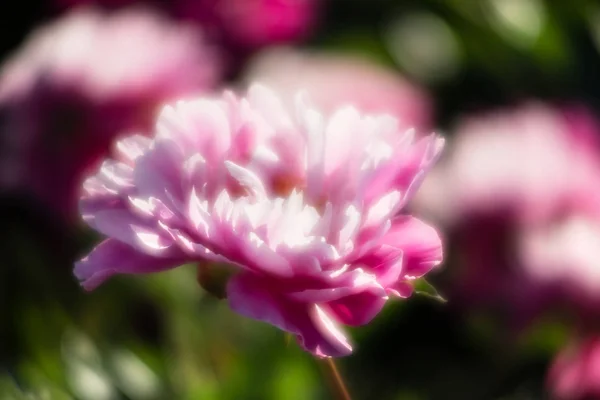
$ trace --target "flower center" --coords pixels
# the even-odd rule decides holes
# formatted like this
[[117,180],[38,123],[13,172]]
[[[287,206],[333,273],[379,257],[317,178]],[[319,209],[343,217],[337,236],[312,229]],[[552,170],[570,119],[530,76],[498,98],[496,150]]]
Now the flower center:
[[303,190],[304,188],[304,183],[302,179],[289,175],[281,174],[274,177],[271,182],[271,187],[273,194],[282,197],[287,197],[291,194],[294,189]]

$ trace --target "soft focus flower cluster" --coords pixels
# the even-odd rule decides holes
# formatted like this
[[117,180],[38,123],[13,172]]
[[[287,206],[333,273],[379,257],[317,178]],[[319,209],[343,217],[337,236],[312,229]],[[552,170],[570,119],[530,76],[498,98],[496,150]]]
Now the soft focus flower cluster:
[[600,164],[597,124],[586,111],[575,107],[556,109],[536,103],[527,105],[519,109],[466,119],[459,125],[448,157],[426,181],[415,206],[449,225],[458,241],[459,253],[468,275],[460,279],[462,286],[458,295],[475,296],[481,301],[503,298],[520,310],[543,301],[568,300],[581,306],[595,308],[600,298],[600,271],[595,267],[600,240]]
[[[535,318],[551,310],[566,310],[570,321],[585,332],[596,332],[595,320],[600,313],[600,267],[598,263],[600,246],[600,126],[590,112],[579,106],[554,107],[540,103],[529,103],[518,108],[466,118],[459,123],[448,156],[427,178],[413,207],[445,225],[460,267],[455,272],[454,283],[448,293],[450,299],[469,308],[499,309],[514,328],[526,328]],[[561,356],[552,373],[551,385],[565,398],[578,399],[597,391],[598,362],[594,360],[594,345],[590,345],[570,356]]]
[[34,31],[23,45],[3,66],[0,72],[0,108],[4,116],[0,139],[3,154],[0,177],[1,190],[22,190],[34,195],[56,212],[67,218],[72,217],[82,173],[108,151],[115,137],[127,131],[148,129],[162,103],[171,99],[208,90],[217,84],[220,71],[217,51],[208,45],[197,28],[181,24],[175,25],[160,15],[145,9],[132,9],[113,14],[106,14],[93,9],[80,9]]
[[117,273],[148,273],[173,268],[185,263],[228,264],[236,271],[227,283],[226,296],[232,309],[245,316],[262,320],[296,335],[304,348],[319,356],[341,356],[349,353],[352,347],[336,325],[364,325],[380,311],[389,296],[406,297],[412,293],[411,283],[440,263],[442,256],[440,237],[433,228],[413,217],[399,214],[438,155],[444,142],[434,135],[415,140],[413,131],[386,114],[363,115],[352,107],[342,107],[324,116],[299,94],[294,112],[289,112],[276,95],[263,86],[252,86],[244,98],[226,92],[222,97],[180,101],[164,109],[158,119],[152,139],[136,135],[118,142],[119,158],[105,162],[96,175],[86,180],[81,205],[82,216],[93,228],[110,237],[77,265],[74,272],[88,290]]
[[[176,19],[191,22],[199,25],[208,32],[212,39],[217,41],[222,45],[237,53],[255,49],[268,45],[295,42],[306,39],[316,26],[322,0],[172,0],[168,1],[146,0],[142,2],[162,10]],[[133,0],[55,0],[60,8],[77,6],[83,4],[96,3],[110,9],[117,9],[141,2]]]

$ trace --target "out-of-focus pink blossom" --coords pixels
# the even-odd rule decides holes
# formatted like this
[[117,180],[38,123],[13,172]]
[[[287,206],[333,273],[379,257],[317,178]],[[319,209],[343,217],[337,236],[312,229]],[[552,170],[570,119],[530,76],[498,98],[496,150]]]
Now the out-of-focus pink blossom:
[[64,216],[75,210],[76,194],[83,170],[105,153],[115,136],[128,130],[146,130],[162,103],[173,98],[209,89],[217,83],[219,74],[217,53],[206,44],[200,32],[194,27],[173,24],[149,10],[133,9],[109,15],[90,9],[80,9],[33,32],[22,48],[7,61],[0,71],[0,107],[5,116],[5,124],[0,136],[6,156],[0,168],[2,188],[28,189]]
[[201,98],[165,107],[158,119],[153,139],[135,135],[118,143],[119,158],[106,161],[97,173],[85,182],[81,208],[84,221],[109,238],[75,266],[75,274],[86,289],[93,289],[114,274],[157,272],[191,262],[207,265],[229,264],[238,272],[228,281],[226,292],[230,306],[240,314],[267,322],[297,336],[304,348],[319,356],[341,356],[349,353],[352,347],[336,325],[361,325],[369,322],[380,310],[389,296],[407,297],[411,292],[411,282],[439,264],[443,255],[437,231],[410,215],[398,215],[441,150],[443,141],[433,135],[414,142],[412,132],[388,115],[362,115],[351,107],[344,107],[325,117],[309,105],[303,96],[298,96],[296,113],[291,115],[275,95],[263,86],[251,86],[244,99],[227,92],[222,98]]
[[554,361],[549,371],[547,383],[550,392],[556,400],[583,400],[600,398],[600,338],[596,337],[590,337],[590,338],[572,343],[560,352]]
[[294,42],[299,40],[306,39],[313,30],[317,22],[318,11],[321,6],[321,0],[192,0],[177,0],[175,8],[178,15],[185,19],[195,20],[212,27],[230,44],[251,49],[269,45]]
[[[311,33],[317,23],[318,11],[321,6],[321,0],[171,0],[167,1],[153,0],[146,0],[142,2],[150,4],[164,10],[174,17],[199,24],[211,34],[212,38],[219,41],[225,45],[247,50],[273,44],[293,42],[304,39]],[[60,7],[65,7],[88,3],[97,3],[109,8],[118,8],[135,3],[140,3],[133,0],[56,0]]]
[[457,260],[462,263],[463,275],[457,279],[458,296],[476,303],[486,302],[512,307],[511,313],[531,316],[553,302],[576,304],[583,311],[600,304],[600,272],[597,261],[600,257],[600,149],[598,125],[588,112],[578,107],[558,109],[533,102],[519,109],[466,119],[458,127],[448,157],[428,176],[413,205],[416,209],[446,225],[456,246]]
[[307,90],[316,105],[329,112],[341,104],[353,105],[363,112],[384,112],[395,116],[407,124],[420,129],[427,129],[431,123],[432,113],[430,100],[425,92],[393,71],[358,56],[329,53],[328,54],[282,48],[277,48],[259,53],[248,67],[245,79],[247,83],[258,81],[278,92],[289,103],[293,103],[294,94],[300,89]]
[[513,111],[502,111],[463,119],[456,128],[448,158],[445,163],[430,174],[419,196],[420,205],[429,209],[442,219],[461,219],[470,214],[480,213],[484,214],[508,210],[512,211],[517,219],[529,219],[533,216],[544,218],[556,205],[560,197],[569,192],[572,162],[577,159],[578,154],[569,150],[575,137],[571,134],[564,118],[554,110],[539,104],[532,104]]

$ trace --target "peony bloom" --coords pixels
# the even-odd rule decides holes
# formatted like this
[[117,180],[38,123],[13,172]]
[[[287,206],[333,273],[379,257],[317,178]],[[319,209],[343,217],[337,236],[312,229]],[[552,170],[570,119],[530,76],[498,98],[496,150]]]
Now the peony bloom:
[[456,278],[455,297],[464,299],[467,303],[503,305],[510,315],[523,317],[523,322],[552,304],[574,306],[581,312],[593,311],[600,302],[600,270],[597,266],[600,248],[600,129],[588,112],[580,108],[566,108],[559,110],[536,103],[514,110],[468,119],[459,124],[449,157],[428,176],[415,200],[414,208],[445,224],[452,239],[463,271]]
[[363,116],[351,107],[342,108],[325,118],[299,96],[296,114],[290,115],[275,95],[263,86],[252,86],[244,99],[227,93],[221,98],[202,98],[166,106],[158,118],[154,137],[132,136],[117,143],[118,158],[106,161],[95,175],[86,180],[80,206],[84,220],[95,229],[109,237],[75,266],[75,274],[87,290],[94,289],[113,274],[158,272],[187,263],[199,263],[202,268],[219,268],[223,263],[236,271],[227,283],[226,296],[232,309],[247,317],[262,320],[297,336],[303,347],[318,356],[342,356],[352,351],[349,343],[336,325],[366,325],[380,310],[389,296],[406,297],[411,293],[411,282],[442,262],[441,242],[435,230],[414,217],[399,214],[440,152],[443,141],[433,135],[413,143],[413,133],[400,126],[394,118],[384,115]]
[[62,215],[67,216],[76,210],[76,192],[85,169],[107,151],[112,140],[124,131],[148,129],[159,106],[167,100],[211,88],[218,80],[218,64],[215,51],[207,46],[200,32],[189,26],[173,24],[150,11],[134,9],[108,15],[89,9],[81,9],[34,31],[21,49],[6,62],[0,71],[0,108],[5,115],[5,125],[0,133],[3,150],[6,154],[0,167],[0,184],[3,188],[27,190]]
[[262,51],[255,57],[247,69],[245,79],[248,83],[258,81],[272,88],[289,103],[293,105],[294,94],[301,89],[307,91],[315,104],[329,113],[341,104],[346,104],[354,106],[363,112],[392,114],[406,124],[421,129],[428,129],[431,123],[432,114],[431,103],[426,93],[417,86],[404,79],[396,72],[357,56],[337,54],[329,54],[281,48]]
[[[163,9],[175,18],[196,23],[208,30],[214,39],[227,46],[242,50],[249,50],[268,45],[293,42],[304,39],[310,34],[315,27],[321,0],[174,0],[167,1],[154,0],[144,0],[143,2]],[[135,0],[55,0],[59,7],[67,7],[96,2],[109,9],[116,9],[139,2]]]
[[572,343],[567,347],[561,351],[554,361],[551,367],[548,375],[547,386],[553,397],[558,400],[576,400],[595,399],[600,397],[600,339],[597,337],[591,337],[576,343]]

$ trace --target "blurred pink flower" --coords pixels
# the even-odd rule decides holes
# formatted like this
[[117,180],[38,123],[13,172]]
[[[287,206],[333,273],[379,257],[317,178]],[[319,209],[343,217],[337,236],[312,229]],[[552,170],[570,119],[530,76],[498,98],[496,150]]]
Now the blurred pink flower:
[[184,19],[194,20],[218,30],[223,38],[232,45],[251,49],[276,44],[295,42],[307,38],[315,27],[322,0],[247,0],[243,1],[235,0],[179,0],[175,2],[176,13]]
[[447,158],[434,169],[425,181],[413,204],[415,209],[445,225],[456,246],[456,252],[463,269],[457,283],[457,296],[479,304],[484,300],[493,305],[502,304],[512,309],[508,312],[529,317],[547,307],[550,302],[569,303],[586,312],[600,303],[600,270],[596,267],[600,252],[600,129],[589,113],[578,107],[556,109],[533,102],[519,109],[466,119],[458,127]]
[[591,337],[571,344],[561,351],[554,361],[549,371],[547,383],[548,388],[554,399],[561,400],[583,400],[600,398],[600,338],[596,337]]
[[148,129],[158,107],[164,102],[173,98],[209,89],[217,83],[219,73],[217,52],[206,45],[200,32],[189,26],[175,25],[147,10],[133,9],[109,15],[90,9],[81,9],[33,32],[21,49],[7,61],[0,71],[0,108],[5,113],[6,125],[0,137],[6,154],[1,170],[0,183],[3,188],[28,189],[63,215],[74,214],[76,196],[83,170],[105,153],[114,137],[127,131]]
[[[317,23],[318,11],[321,6],[322,0],[173,0],[169,1],[151,0],[145,0],[141,2],[161,8],[174,17],[199,24],[210,33],[212,38],[229,47],[234,47],[239,49],[251,49],[273,44],[293,42],[304,39],[311,33]],[[55,0],[60,7],[66,7],[92,3],[96,3],[109,8],[118,8],[140,2],[133,0]]]
[[307,91],[317,106],[329,112],[341,104],[351,105],[364,112],[388,113],[398,118],[403,122],[418,129],[429,129],[432,116],[431,102],[426,92],[403,78],[400,74],[358,56],[304,51],[282,48],[260,52],[248,66],[245,78],[246,83],[258,81],[272,88],[289,103],[293,103],[294,94],[301,89]]
[[336,324],[359,325],[366,324],[378,313],[389,296],[407,297],[411,292],[411,282],[439,264],[443,255],[437,231],[412,216],[399,214],[442,148],[443,140],[433,135],[413,143],[413,134],[389,115],[361,115],[352,107],[341,108],[325,118],[299,95],[295,115],[290,115],[275,95],[263,86],[255,85],[240,100],[228,92],[221,98],[202,98],[165,107],[157,121],[155,138],[133,136],[118,143],[119,159],[106,161],[97,174],[85,181],[81,209],[85,222],[109,237],[75,266],[75,275],[89,291],[116,273],[147,273],[173,268],[185,263],[224,263],[235,267],[237,273],[227,282],[227,298],[232,309],[245,316],[264,321],[296,335],[305,349],[319,356],[341,356],[349,353],[352,348]]

